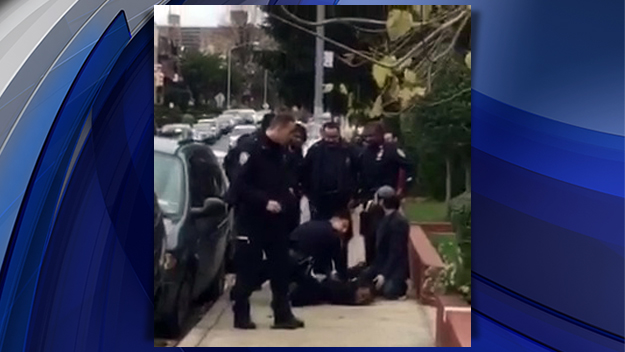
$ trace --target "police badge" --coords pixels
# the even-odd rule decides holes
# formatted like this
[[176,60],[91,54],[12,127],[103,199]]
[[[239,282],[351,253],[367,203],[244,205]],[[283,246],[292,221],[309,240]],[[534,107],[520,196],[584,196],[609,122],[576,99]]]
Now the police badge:
[[249,158],[249,154],[246,152],[241,152],[239,158],[239,164],[242,166],[247,162]]
[[378,153],[376,157],[376,161],[378,161],[382,160],[382,158],[384,154],[384,150],[383,146],[380,146],[379,152]]

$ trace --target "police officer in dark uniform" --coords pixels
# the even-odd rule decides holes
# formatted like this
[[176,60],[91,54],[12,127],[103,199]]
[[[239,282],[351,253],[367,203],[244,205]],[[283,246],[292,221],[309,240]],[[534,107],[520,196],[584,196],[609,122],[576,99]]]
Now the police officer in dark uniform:
[[297,227],[290,235],[291,245],[291,249],[303,256],[312,258],[315,273],[327,276],[331,276],[333,272],[333,267],[336,271],[337,277],[344,281],[347,277],[347,259],[342,249],[347,243],[348,238],[347,233],[349,229],[351,218],[351,214],[346,210],[335,214],[330,220],[313,220],[305,223]]
[[300,202],[303,194],[302,183],[304,159],[302,147],[307,138],[306,128],[298,122],[293,133],[291,142],[287,149],[287,167],[289,172],[290,186],[297,199],[297,203],[293,209],[290,209],[289,233],[299,226],[301,215]]
[[378,223],[384,215],[383,210],[373,200],[375,192],[383,186],[390,186],[396,189],[405,189],[405,184],[413,179],[413,166],[402,150],[393,143],[384,143],[384,130],[380,122],[373,122],[365,126],[363,133],[365,146],[360,156],[360,172],[359,177],[360,199],[365,206],[361,216],[361,232],[365,240],[366,263],[372,265],[375,258],[375,236]]
[[224,169],[230,183],[233,183],[236,176],[236,174],[240,167],[240,162],[242,158],[245,159],[250,153],[258,136],[264,133],[268,127],[275,114],[270,113],[264,115],[260,126],[258,130],[254,132],[245,134],[239,137],[234,147],[229,150],[223,162]]
[[340,134],[340,129],[337,123],[330,122],[324,124],[322,128],[323,139],[311,146],[307,153],[304,164],[305,188],[311,207],[312,218],[318,220],[328,220],[339,211],[348,210],[348,203],[355,198],[357,189],[358,157],[356,149],[342,140]]
[[289,267],[289,252],[288,215],[286,211],[296,200],[289,188],[286,160],[285,147],[291,140],[291,135],[295,125],[294,117],[286,112],[275,115],[265,133],[261,133],[255,141],[248,156],[240,159],[240,168],[229,193],[229,201],[235,205],[235,213],[238,230],[237,245],[235,256],[236,274],[236,283],[232,290],[231,297],[234,301],[234,327],[241,329],[253,329],[257,326],[251,321],[249,298],[258,283],[264,252],[267,258],[267,265],[273,297],[272,306],[274,313],[274,329],[293,329],[303,327],[304,323],[296,318],[292,313],[288,295]]

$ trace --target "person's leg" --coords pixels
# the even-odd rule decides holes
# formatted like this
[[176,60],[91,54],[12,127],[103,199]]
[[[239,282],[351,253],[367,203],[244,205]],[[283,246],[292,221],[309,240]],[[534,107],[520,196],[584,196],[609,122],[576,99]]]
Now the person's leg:
[[259,269],[262,265],[263,260],[261,246],[255,241],[237,241],[234,262],[235,260],[236,281],[230,296],[233,301],[234,323],[235,328],[246,329],[253,329],[257,326],[251,321],[249,298],[254,289],[257,285],[260,273]]
[[387,299],[394,300],[398,299],[406,294],[407,285],[405,280],[392,279],[385,282],[382,288],[382,296]]
[[375,259],[376,240],[375,235],[375,228],[373,222],[373,217],[371,211],[363,211],[361,214],[361,223],[360,227],[364,242],[365,246],[365,261],[368,266],[372,265]]
[[272,306],[274,313],[274,324],[273,328],[286,329],[294,329],[304,326],[303,322],[295,318],[292,313],[288,295],[290,276],[292,273],[288,245],[288,236],[280,237],[280,234],[273,233],[274,236],[268,236],[264,239],[263,248],[266,253],[271,287],[272,291]]

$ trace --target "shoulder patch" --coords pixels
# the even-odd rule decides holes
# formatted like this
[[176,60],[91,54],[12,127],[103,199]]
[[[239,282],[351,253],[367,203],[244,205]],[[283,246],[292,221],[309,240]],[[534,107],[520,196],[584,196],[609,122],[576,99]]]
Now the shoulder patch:
[[248,160],[249,158],[249,154],[246,152],[244,151],[240,153],[239,158],[239,163],[241,166],[245,164]]
[[397,148],[397,152],[400,157],[405,158],[406,158],[406,155],[402,149]]

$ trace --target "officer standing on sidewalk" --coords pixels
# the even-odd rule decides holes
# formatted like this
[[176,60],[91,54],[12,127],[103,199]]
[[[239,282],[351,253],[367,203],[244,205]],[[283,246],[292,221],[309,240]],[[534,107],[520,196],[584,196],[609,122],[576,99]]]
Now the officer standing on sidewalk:
[[230,183],[233,183],[241,164],[240,161],[248,156],[255,143],[255,140],[266,131],[275,115],[274,113],[269,113],[264,115],[260,126],[257,131],[240,136],[234,147],[229,150],[223,162],[223,166]]
[[377,223],[384,217],[384,210],[373,201],[375,193],[383,186],[390,186],[397,190],[398,196],[403,196],[406,186],[413,178],[413,166],[402,150],[393,143],[384,143],[384,129],[381,123],[373,122],[365,126],[363,133],[365,146],[360,157],[360,175],[359,179],[360,197],[365,206],[361,216],[361,231],[365,241],[366,263],[371,266],[375,260]]
[[357,190],[358,154],[354,148],[342,140],[340,133],[340,126],[336,123],[330,122],[323,125],[322,130],[323,139],[310,147],[305,158],[303,175],[305,190],[311,206],[312,218],[316,220],[328,220],[338,212],[348,209],[349,202],[354,199]]
[[241,329],[255,329],[256,325],[251,320],[249,297],[257,285],[263,260],[263,251],[267,258],[267,266],[272,292],[272,306],[274,313],[274,329],[293,329],[303,327],[304,323],[296,318],[292,313],[288,295],[289,257],[288,209],[294,206],[295,196],[289,189],[289,182],[286,161],[285,147],[291,140],[295,124],[293,116],[287,113],[279,113],[274,117],[265,133],[261,133],[254,143],[249,156],[240,159],[241,167],[229,193],[230,202],[234,204],[238,234],[235,257],[236,273],[236,282],[230,297],[234,300],[234,327]]

